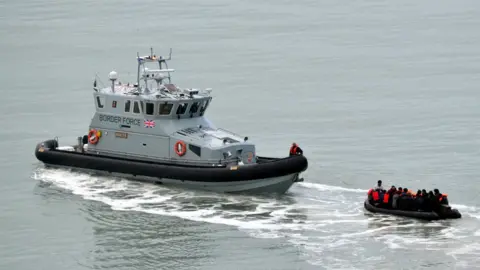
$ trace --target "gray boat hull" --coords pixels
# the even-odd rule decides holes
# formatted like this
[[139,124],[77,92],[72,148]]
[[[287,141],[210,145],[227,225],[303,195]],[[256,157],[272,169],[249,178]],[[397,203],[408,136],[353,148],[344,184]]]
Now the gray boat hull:
[[92,172],[99,175],[114,176],[135,180],[151,182],[166,185],[218,192],[258,194],[268,193],[283,194],[296,182],[304,181],[299,178],[300,173],[306,170],[308,166],[307,160],[303,155],[283,158],[276,158],[258,157],[258,163],[252,165],[216,164],[205,165],[166,163],[95,155],[72,151],[60,150],[56,141],[50,140],[37,144],[35,151],[36,158],[48,167],[69,168],[73,170]]
[[209,191],[223,193],[231,193],[260,195],[265,194],[283,194],[287,192],[295,182],[303,182],[303,178],[300,178],[300,173],[295,173],[287,175],[276,177],[243,181],[204,182],[173,179],[152,177],[141,175],[133,175],[114,172],[108,172],[96,170],[65,166],[49,164],[45,164],[45,167],[49,168],[70,169],[68,170],[80,171],[96,175],[111,177],[118,177],[131,180],[160,184],[170,187],[176,187],[197,190]]

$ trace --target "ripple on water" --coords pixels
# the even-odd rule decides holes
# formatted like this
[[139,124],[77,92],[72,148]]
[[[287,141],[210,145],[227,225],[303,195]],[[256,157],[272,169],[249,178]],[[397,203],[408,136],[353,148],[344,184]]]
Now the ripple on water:
[[[86,199],[103,202],[114,210],[133,211],[122,214],[131,216],[118,222],[113,211],[111,215],[97,214],[94,208],[89,210],[91,219],[97,224],[96,230],[111,237],[102,238],[110,243],[99,243],[97,252],[103,253],[102,260],[114,255],[112,248],[120,248],[120,254],[127,253],[130,248],[136,250],[123,257],[115,258],[121,260],[136,260],[155,246],[170,241],[180,241],[185,237],[195,237],[190,235],[156,227],[151,214],[155,216],[170,216],[195,221],[232,226],[257,238],[283,238],[292,244],[301,248],[309,263],[316,265],[329,265],[333,267],[358,267],[358,258],[362,258],[366,264],[395,258],[397,250],[413,255],[428,250],[437,256],[450,256],[452,261],[464,259],[470,263],[478,262],[477,255],[480,251],[480,245],[472,244],[480,239],[480,234],[478,229],[480,212],[476,207],[456,205],[469,219],[469,226],[458,227],[460,220],[448,221],[426,222],[385,215],[373,215],[363,210],[363,201],[365,190],[344,188],[311,183],[303,183],[297,188],[309,190],[294,197],[288,195],[281,197],[259,197],[240,195],[233,195],[172,189],[161,186],[118,179],[92,176],[60,169],[40,169],[36,170],[34,177],[44,183],[50,183],[67,190]],[[114,233],[120,228],[130,228],[131,232],[119,236]],[[370,250],[382,250],[382,256],[372,254]],[[137,229],[139,223],[144,224],[141,230]],[[174,261],[176,255],[167,255]],[[196,229],[191,222],[192,232]],[[448,259],[443,263],[452,263]]]

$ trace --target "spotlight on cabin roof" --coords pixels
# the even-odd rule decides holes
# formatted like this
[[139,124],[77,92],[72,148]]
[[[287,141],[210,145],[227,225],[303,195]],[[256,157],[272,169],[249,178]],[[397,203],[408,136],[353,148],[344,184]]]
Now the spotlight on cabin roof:
[[113,81],[117,80],[118,76],[117,72],[113,71],[112,70],[109,74],[109,79]]

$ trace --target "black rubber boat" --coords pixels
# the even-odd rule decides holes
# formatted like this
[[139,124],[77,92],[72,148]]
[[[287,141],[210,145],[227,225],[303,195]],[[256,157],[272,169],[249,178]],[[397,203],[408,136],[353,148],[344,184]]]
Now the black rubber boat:
[[96,171],[105,173],[109,175],[115,175],[127,177],[132,176],[137,180],[142,180],[164,184],[175,184],[216,191],[231,192],[257,191],[261,193],[285,193],[293,183],[303,181],[299,177],[299,173],[305,171],[309,165],[303,154],[285,158],[271,158],[257,157],[257,163],[244,165],[214,164],[195,164],[151,161],[105,156],[89,153],[83,153],[75,151],[58,150],[58,140],[48,140],[37,144],[35,151],[36,158],[48,166],[76,168]]
[[413,218],[425,220],[429,220],[454,219],[461,218],[460,212],[456,209],[451,208],[450,206],[442,205],[440,211],[436,212],[410,211],[389,209],[385,208],[376,207],[369,203],[367,198],[364,203],[365,209],[373,213],[380,213],[393,215]]

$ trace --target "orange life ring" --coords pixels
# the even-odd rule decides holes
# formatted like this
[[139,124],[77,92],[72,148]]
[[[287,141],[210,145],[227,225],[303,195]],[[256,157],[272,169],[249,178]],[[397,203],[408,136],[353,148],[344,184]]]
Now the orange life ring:
[[95,129],[91,129],[88,134],[88,140],[90,143],[91,144],[97,144],[99,140],[99,137],[97,131]]
[[174,149],[177,155],[181,156],[185,155],[186,151],[186,146],[185,142],[181,141],[177,141],[174,146]]

